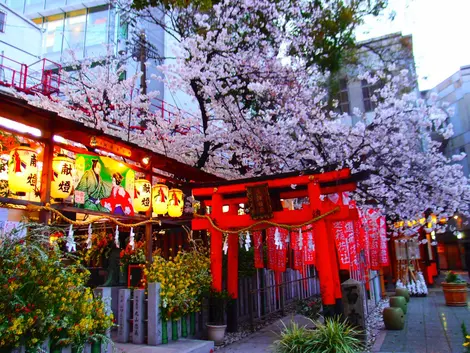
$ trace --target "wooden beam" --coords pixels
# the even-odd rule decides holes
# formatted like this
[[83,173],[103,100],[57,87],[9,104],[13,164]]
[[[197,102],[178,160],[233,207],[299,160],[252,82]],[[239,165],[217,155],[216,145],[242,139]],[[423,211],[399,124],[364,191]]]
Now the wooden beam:
[[[53,169],[54,146],[53,141],[53,130],[49,130],[51,131],[44,132],[46,141],[45,142],[43,157],[43,164],[41,177],[40,192],[40,197],[43,204],[49,203],[51,199],[51,185]],[[50,221],[51,215],[50,211],[44,210],[40,212],[39,219],[41,223],[48,224]]]

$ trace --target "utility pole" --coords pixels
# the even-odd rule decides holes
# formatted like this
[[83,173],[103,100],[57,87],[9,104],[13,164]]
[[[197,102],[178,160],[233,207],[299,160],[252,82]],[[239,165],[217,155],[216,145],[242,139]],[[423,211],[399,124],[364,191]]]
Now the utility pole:
[[146,37],[145,32],[146,31],[142,30],[140,36],[140,62],[142,75],[141,78],[141,90],[142,94],[146,94],[147,92],[146,71],[146,67],[145,63],[147,59],[146,46]]

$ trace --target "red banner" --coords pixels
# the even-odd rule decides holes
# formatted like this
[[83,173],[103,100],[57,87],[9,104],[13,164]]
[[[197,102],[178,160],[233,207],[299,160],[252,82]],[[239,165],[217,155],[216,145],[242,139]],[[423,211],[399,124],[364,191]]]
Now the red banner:
[[262,232],[260,231],[255,231],[254,233],[253,231],[254,252],[254,258],[255,268],[264,268],[263,253],[263,249]]
[[307,230],[307,228],[306,227],[304,231],[303,229],[303,247],[304,259],[304,263],[308,265],[315,264],[315,246],[314,231],[313,229]]
[[388,252],[388,244],[387,237],[386,224],[386,220],[385,216],[382,216],[377,220],[378,224],[379,231],[380,237],[380,254],[379,258],[380,266],[389,266],[390,262]]
[[[287,254],[287,239],[288,231],[280,228],[270,228],[267,230],[268,244],[268,268],[277,271],[283,272],[286,270]],[[276,239],[276,229],[279,233],[279,237],[280,238]]]
[[350,266],[350,262],[348,244],[348,240],[345,234],[344,229],[345,222],[331,222],[330,225],[333,236],[334,236],[339,260],[339,268],[343,270],[348,270]]
[[343,227],[344,235],[347,242],[349,252],[350,268],[353,271],[357,271],[359,267],[359,259],[358,250],[356,242],[356,238],[354,226],[354,222],[348,221],[349,222],[344,222]]

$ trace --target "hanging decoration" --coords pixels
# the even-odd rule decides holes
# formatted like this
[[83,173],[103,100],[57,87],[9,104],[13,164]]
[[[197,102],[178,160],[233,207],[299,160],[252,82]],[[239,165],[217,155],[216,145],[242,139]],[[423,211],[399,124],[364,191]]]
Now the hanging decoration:
[[134,211],[139,212],[146,212],[150,209],[151,203],[151,190],[152,192],[151,184],[148,180],[144,179],[140,179],[135,181],[135,197],[133,203]]
[[251,246],[251,242],[250,233],[248,232],[246,232],[245,245],[245,250],[248,251],[249,251],[249,250]]
[[120,248],[119,235],[119,227],[120,226],[116,225],[115,238],[114,237],[115,244],[117,248]]
[[281,237],[280,235],[279,228],[276,228],[275,232],[274,233],[274,244],[276,245],[276,249],[282,249],[283,245],[281,241]]
[[92,247],[92,226],[93,225],[89,224],[88,229],[88,233],[86,243],[86,247],[87,249],[91,249]]
[[8,184],[10,192],[15,194],[24,196],[28,192],[34,191],[37,185],[38,177],[38,160],[36,151],[27,144],[22,144],[22,145],[12,150],[10,154],[8,177]]
[[66,239],[66,243],[67,251],[70,252],[75,252],[76,250],[76,244],[74,238],[74,234],[73,227],[74,226],[70,225],[67,238]]
[[52,165],[51,195],[55,200],[63,200],[69,197],[73,190],[73,178],[75,173],[75,169],[74,160],[62,154],[60,154],[53,158]]
[[242,248],[244,243],[243,234],[244,233],[239,233],[238,237],[239,241],[239,245],[241,249]]
[[263,249],[262,232],[260,231],[255,231],[254,233],[253,231],[254,251],[254,256],[255,268],[264,268],[263,253]]
[[179,189],[171,189],[168,194],[169,196],[168,209],[168,213],[170,217],[181,217],[183,213],[184,204],[183,199],[183,194],[181,190]]
[[130,230],[130,234],[129,245],[132,250],[136,249],[135,248],[135,235],[132,227]]
[[298,241],[298,246],[299,250],[302,250],[303,246],[303,239],[302,228],[299,228]]
[[163,184],[157,184],[153,186],[152,191],[152,203],[153,213],[154,213],[158,215],[163,215],[167,213],[168,211],[168,202],[169,190],[167,186]]
[[228,249],[228,235],[226,234],[224,234],[224,238],[223,249],[224,254],[227,255]]

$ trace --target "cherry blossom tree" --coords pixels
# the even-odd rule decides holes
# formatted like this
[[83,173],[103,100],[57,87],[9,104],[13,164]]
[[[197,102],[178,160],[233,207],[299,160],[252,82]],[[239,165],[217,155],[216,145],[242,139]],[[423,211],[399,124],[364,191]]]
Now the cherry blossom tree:
[[[373,75],[363,72],[359,78],[373,83],[379,80],[384,84],[375,93],[376,110],[368,115],[354,110],[355,125],[345,123],[350,117],[336,112],[329,103],[328,82],[340,59],[328,63],[327,57],[335,45],[320,44],[344,37],[353,40],[350,32],[363,14],[377,11],[383,4],[366,1],[351,2],[356,8],[341,6],[342,1],[252,0],[209,2],[140,1],[137,9],[131,10],[132,0],[121,0],[122,9],[129,19],[145,19],[159,25],[174,39],[176,59],[160,66],[165,84],[173,91],[182,91],[192,97],[198,109],[197,116],[176,115],[170,122],[151,117],[149,105],[153,92],[144,97],[136,88],[137,74],[119,82],[119,65],[104,65],[97,70],[101,73],[89,80],[80,79],[64,91],[66,98],[60,102],[52,102],[42,97],[38,104],[126,139],[127,130],[114,131],[111,127],[139,125],[145,119],[145,132],[132,132],[135,141],[182,161],[229,178],[310,169],[324,171],[348,167],[354,172],[367,172],[369,177],[359,183],[354,198],[362,205],[372,205],[403,219],[415,219],[427,209],[447,217],[457,211],[467,212],[469,199],[469,184],[460,167],[444,156],[440,150],[441,143],[452,135],[452,127],[448,123],[449,110],[419,99],[408,71],[386,66]],[[333,19],[340,13],[347,19],[342,27],[331,29]],[[175,133],[176,126],[192,126],[185,134]],[[82,63],[81,71],[91,75],[92,70]],[[142,33],[134,21],[135,33]],[[63,103],[73,107],[63,108]]]

